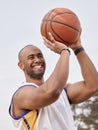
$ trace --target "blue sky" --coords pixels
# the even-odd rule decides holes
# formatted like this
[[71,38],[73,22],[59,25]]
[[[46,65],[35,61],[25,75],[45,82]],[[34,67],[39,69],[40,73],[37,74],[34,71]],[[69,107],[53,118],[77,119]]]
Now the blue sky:
[[[17,88],[18,84],[19,84],[25,80],[24,77],[23,72],[18,68],[17,64],[18,60],[17,59],[18,51],[23,47],[28,44],[33,44],[38,46],[43,52],[47,63],[47,67],[45,75],[45,79],[49,77],[49,76],[53,70],[59,57],[59,55],[55,54],[49,50],[44,46],[40,32],[40,24],[43,16],[51,9],[58,7],[63,7],[68,8],[74,11],[78,16],[80,20],[82,28],[82,32],[81,39],[83,45],[87,53],[93,62],[96,68],[98,68],[98,63],[97,59],[98,51],[98,14],[97,16],[98,8],[98,1],[96,0],[35,0],[35,2],[32,0],[0,0],[0,61],[1,59],[0,66],[0,74],[1,72],[0,80],[1,88],[0,93],[0,97],[1,101],[0,106],[1,117],[0,128],[1,129],[5,130],[6,129],[12,130],[14,128],[8,114],[8,109],[11,98],[12,95]],[[70,63],[70,72],[68,82],[75,82],[82,79],[79,66],[75,56],[74,56],[73,52],[71,52]]]

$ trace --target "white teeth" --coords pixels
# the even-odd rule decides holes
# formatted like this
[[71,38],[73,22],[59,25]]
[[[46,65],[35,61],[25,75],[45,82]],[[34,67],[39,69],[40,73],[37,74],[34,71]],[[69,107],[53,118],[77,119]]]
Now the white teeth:
[[37,68],[35,69],[40,68],[41,68],[41,64],[40,66],[34,66],[34,68]]

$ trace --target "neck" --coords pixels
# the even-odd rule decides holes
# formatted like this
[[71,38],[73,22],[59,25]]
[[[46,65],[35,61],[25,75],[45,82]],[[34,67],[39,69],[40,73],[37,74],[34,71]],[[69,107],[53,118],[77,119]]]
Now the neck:
[[26,78],[26,82],[33,83],[37,84],[38,86],[42,85],[44,81],[42,77],[42,79],[35,79],[27,77]]

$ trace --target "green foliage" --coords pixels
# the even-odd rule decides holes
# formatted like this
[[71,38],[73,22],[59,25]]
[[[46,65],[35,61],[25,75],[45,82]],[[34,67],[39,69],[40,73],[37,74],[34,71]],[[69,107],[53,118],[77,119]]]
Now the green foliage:
[[76,105],[72,105],[73,114],[75,121],[76,124],[78,128],[78,130],[98,130],[98,92],[97,94],[93,96],[93,97],[86,101],[80,104]]

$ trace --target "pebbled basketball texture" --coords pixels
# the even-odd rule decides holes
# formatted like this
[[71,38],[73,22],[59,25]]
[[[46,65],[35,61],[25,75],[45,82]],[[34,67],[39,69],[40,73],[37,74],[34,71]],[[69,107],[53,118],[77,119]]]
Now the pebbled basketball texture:
[[50,40],[49,37],[48,32],[52,32],[50,33],[54,36],[55,40],[56,40],[63,43],[68,46],[69,46],[74,43],[76,42],[79,37],[81,33],[81,27],[80,22],[78,17],[74,12],[69,9],[65,8],[56,8],[54,9],[53,9],[46,13],[42,19],[40,30],[42,35],[46,37],[46,38]]

